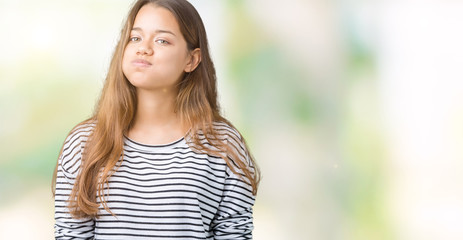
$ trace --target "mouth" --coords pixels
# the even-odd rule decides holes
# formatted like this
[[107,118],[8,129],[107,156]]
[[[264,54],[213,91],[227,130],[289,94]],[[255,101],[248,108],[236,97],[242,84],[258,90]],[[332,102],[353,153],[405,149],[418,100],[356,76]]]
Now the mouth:
[[135,66],[142,67],[148,67],[152,65],[150,62],[143,59],[137,59],[135,61],[134,59],[131,63]]

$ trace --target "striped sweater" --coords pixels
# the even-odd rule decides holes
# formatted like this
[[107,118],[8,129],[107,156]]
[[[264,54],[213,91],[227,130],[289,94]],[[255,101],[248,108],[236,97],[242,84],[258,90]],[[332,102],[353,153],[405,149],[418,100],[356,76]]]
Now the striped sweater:
[[[111,215],[100,205],[98,218],[75,219],[70,216],[67,206],[67,202],[80,167],[82,150],[94,126],[90,124],[82,124],[72,131],[65,141],[62,153],[59,158],[55,200],[55,239],[218,239],[252,239],[253,222],[252,211],[254,197],[251,192],[251,186],[231,171],[223,159],[205,154],[196,153],[189,147],[185,138],[163,145],[146,145],[124,138],[124,152],[122,164],[109,179],[109,188],[103,192],[109,208],[116,216]],[[219,131],[221,139],[239,152],[243,161],[248,162],[247,156],[249,156],[243,143],[233,139],[241,139],[235,129],[223,123],[214,123],[215,129]]]

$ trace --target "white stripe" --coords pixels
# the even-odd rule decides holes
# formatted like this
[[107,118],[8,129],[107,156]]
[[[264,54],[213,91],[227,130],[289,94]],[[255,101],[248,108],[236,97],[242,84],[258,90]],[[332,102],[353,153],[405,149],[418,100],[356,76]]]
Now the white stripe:
[[[55,234],[57,239],[67,239],[73,236],[79,239],[93,238],[98,239],[213,239],[224,239],[228,237],[235,239],[251,239],[253,226],[252,217],[252,207],[254,203],[254,197],[251,192],[251,186],[232,173],[223,159],[193,152],[184,139],[163,145],[152,146],[140,144],[132,140],[125,139],[124,158],[120,167],[109,180],[109,190],[103,190],[109,207],[116,217],[106,212],[101,205],[98,219],[72,219],[66,206],[73,183],[80,166],[81,151],[95,124],[85,124],[76,128],[66,139],[58,170],[55,203]],[[237,131],[223,123],[215,123],[214,126],[220,135],[220,139],[230,144],[242,158],[248,155]],[[246,163],[249,159],[240,159]]]

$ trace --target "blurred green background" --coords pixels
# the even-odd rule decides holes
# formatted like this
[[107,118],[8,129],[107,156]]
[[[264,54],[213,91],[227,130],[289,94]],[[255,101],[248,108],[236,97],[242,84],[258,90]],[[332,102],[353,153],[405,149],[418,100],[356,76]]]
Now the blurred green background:
[[[432,1],[292,0],[286,1],[266,0],[191,0],[200,13],[206,26],[213,59],[217,68],[220,98],[225,116],[234,123],[246,138],[263,172],[263,178],[255,207],[255,224],[254,239],[390,240],[463,239],[463,174],[463,71],[463,27],[463,3],[459,1]],[[64,138],[74,125],[90,116],[102,85],[121,25],[132,1],[116,0],[44,0],[40,1],[24,0],[12,1],[0,0],[0,183],[0,239],[53,239],[53,200],[50,189],[52,173]]]

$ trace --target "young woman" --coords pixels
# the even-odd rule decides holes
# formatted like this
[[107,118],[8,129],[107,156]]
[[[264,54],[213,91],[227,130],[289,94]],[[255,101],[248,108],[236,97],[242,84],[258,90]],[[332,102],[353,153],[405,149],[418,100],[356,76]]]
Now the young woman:
[[66,139],[56,166],[54,182],[55,206],[55,239],[251,239],[253,227],[252,209],[260,175],[257,167],[240,133],[220,114],[217,99],[215,70],[208,51],[208,44],[202,20],[192,5],[184,0],[138,0],[130,11],[114,53],[102,93],[93,116],[75,127]]

